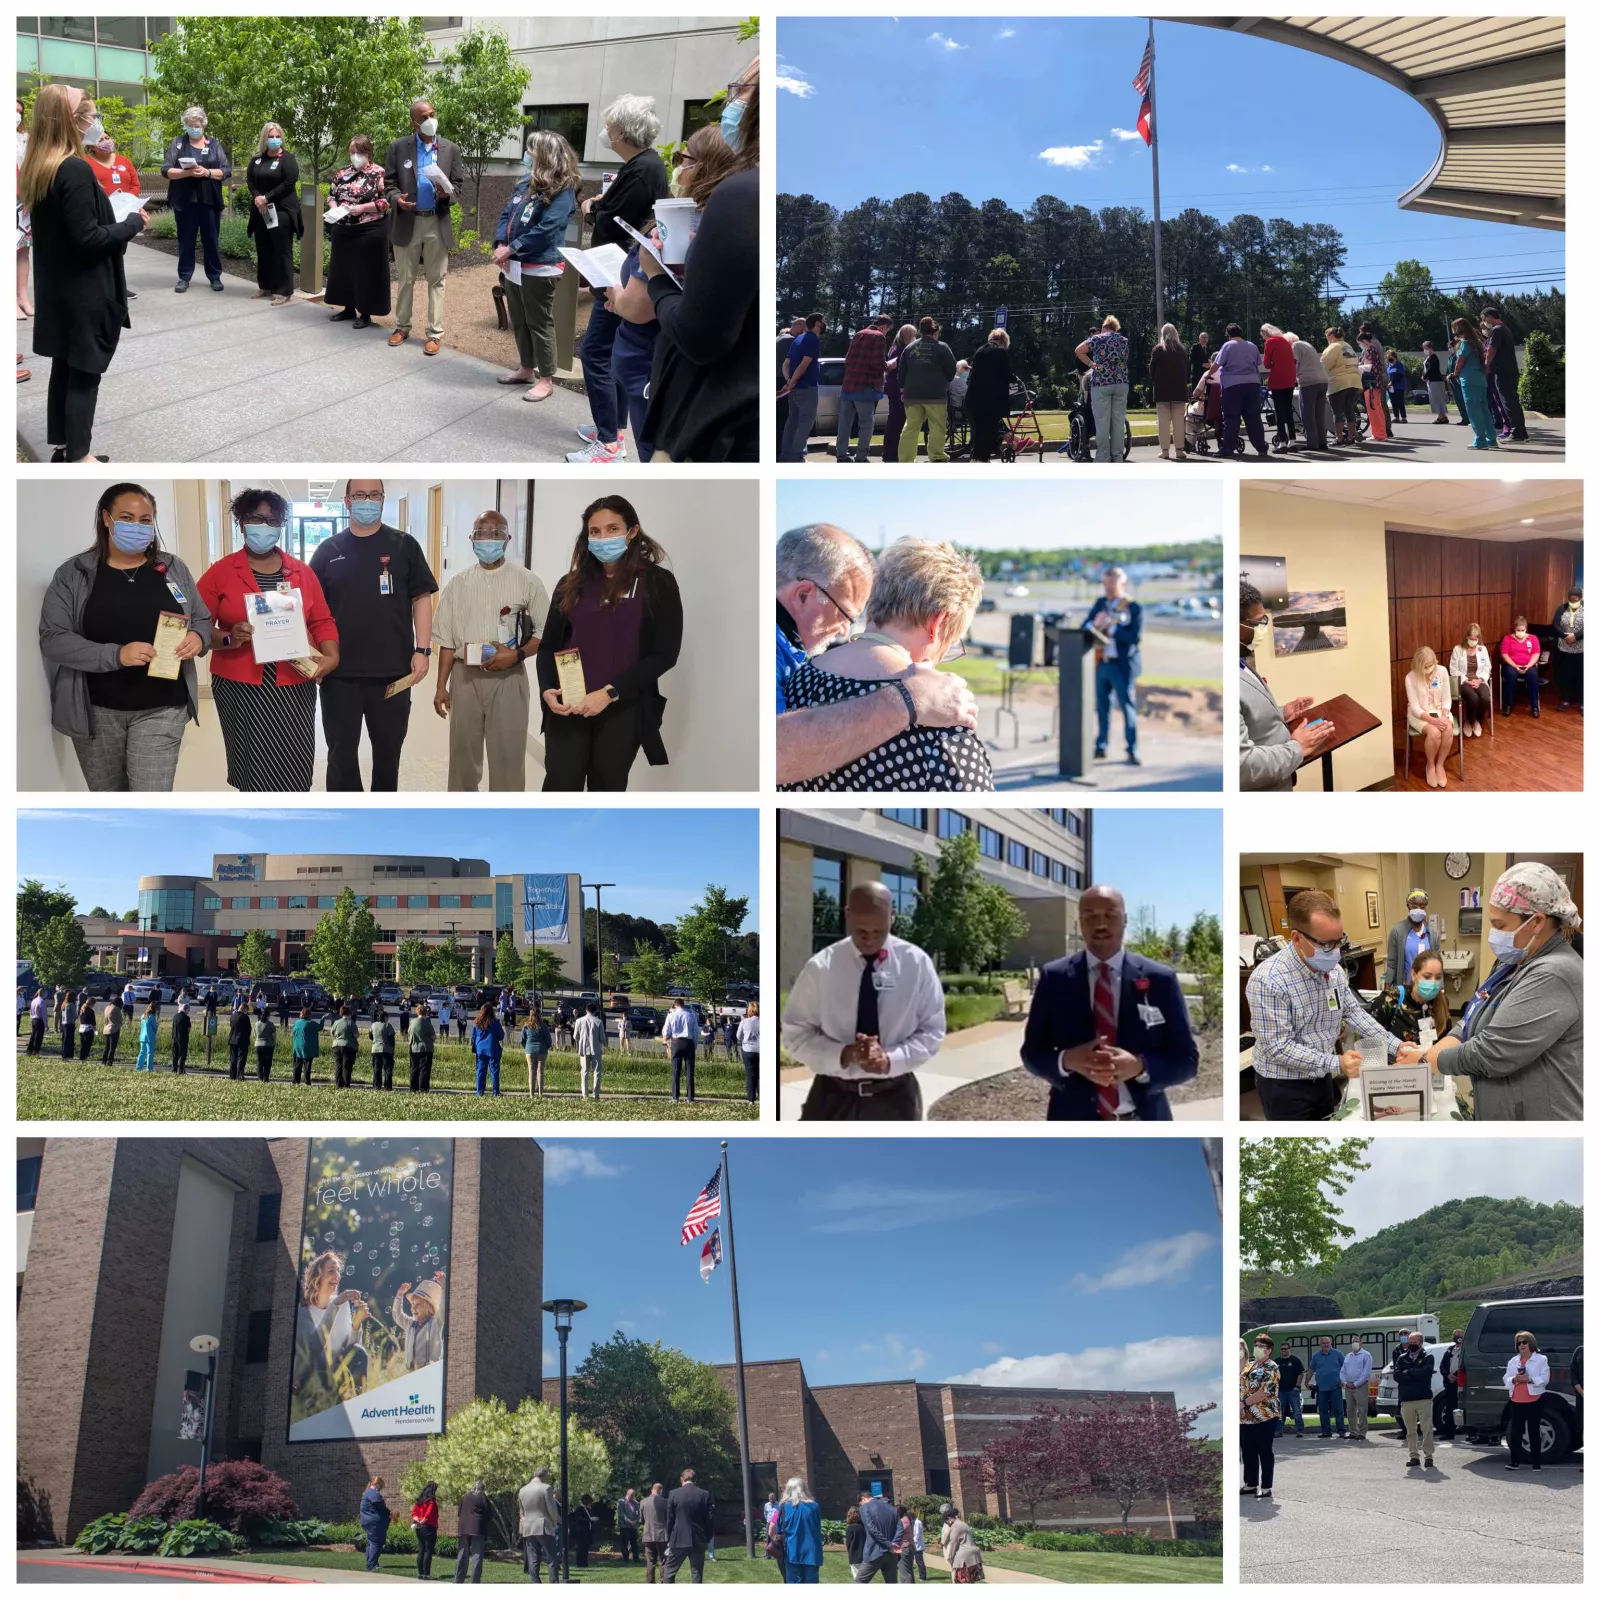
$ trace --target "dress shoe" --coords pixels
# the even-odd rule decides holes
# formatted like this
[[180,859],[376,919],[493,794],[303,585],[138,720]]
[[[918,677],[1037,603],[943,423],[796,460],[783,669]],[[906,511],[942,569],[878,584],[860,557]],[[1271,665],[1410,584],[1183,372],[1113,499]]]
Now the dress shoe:
[[409,332],[396,328],[389,336],[388,343],[390,347],[398,347],[408,340]]
[[174,286],[174,292],[181,294],[187,292],[189,285],[187,280],[180,279]]
[[428,356],[434,356],[438,354],[441,347],[441,341],[437,338],[429,338],[425,341],[424,348],[424,354]]
[[333,322],[352,321],[356,319],[357,314],[352,308],[346,308],[331,315],[328,319]]
[[356,329],[364,329],[372,326],[371,317],[363,314],[355,317],[352,325]]

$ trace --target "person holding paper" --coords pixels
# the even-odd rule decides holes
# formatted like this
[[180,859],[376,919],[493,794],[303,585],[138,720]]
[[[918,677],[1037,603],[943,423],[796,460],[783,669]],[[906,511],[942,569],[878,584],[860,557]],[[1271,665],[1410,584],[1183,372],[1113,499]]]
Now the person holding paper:
[[633,504],[620,496],[605,496],[586,507],[568,572],[557,584],[537,655],[545,744],[545,791],[623,791],[640,748],[652,766],[668,763],[661,732],[665,703],[658,680],[676,664],[682,643],[683,607],[677,582],[665,565],[666,551],[642,531]]
[[386,220],[391,211],[383,169],[373,166],[371,140],[362,133],[348,141],[348,162],[331,179],[329,214],[339,213],[328,226],[331,250],[324,301],[342,307],[329,321],[351,321],[356,331],[370,327],[373,317],[387,315],[390,309],[389,232]]
[[[43,602],[38,633],[50,691],[53,729],[71,738],[88,788],[94,791],[171,791],[185,727],[198,719],[198,684],[194,659],[209,648],[210,616],[185,564],[158,544],[156,498],[139,484],[120,483],[104,491],[94,513],[94,546],[63,564],[54,575]],[[176,672],[161,676],[151,670],[158,654],[156,640],[165,617],[175,617],[183,631],[174,648]]]
[[339,665],[319,682],[322,723],[328,750],[326,786],[329,792],[361,792],[359,748],[364,725],[372,748],[372,792],[398,790],[400,758],[409,721],[412,687],[426,680],[431,654],[433,597],[438,587],[421,546],[413,537],[383,522],[384,485],[381,479],[348,479],[345,502],[350,520],[347,530],[318,545],[310,564],[327,600],[342,644]]
[[523,157],[524,176],[518,181],[496,227],[494,258],[502,273],[501,281],[520,359],[516,370],[496,381],[507,386],[533,384],[523,398],[531,403],[545,400],[553,391],[557,365],[554,308],[555,288],[566,266],[560,252],[581,179],[577,157],[565,139],[553,131],[541,130],[529,135]]
[[270,296],[273,307],[291,303],[294,291],[294,242],[304,230],[298,190],[298,166],[296,158],[285,149],[283,128],[270,120],[262,127],[257,152],[248,165],[247,180],[252,206],[247,232],[256,245],[258,298]]
[[175,292],[186,293],[194,272],[196,237],[201,241],[204,270],[214,292],[223,291],[219,238],[220,220],[224,204],[223,185],[231,176],[231,163],[221,143],[207,133],[207,117],[203,107],[195,105],[183,112],[183,133],[168,146],[162,166],[169,181],[168,202],[176,223],[178,244],[178,275]]
[[117,152],[114,140],[103,132],[103,124],[101,135],[97,141],[86,146],[85,154],[92,172],[109,199],[119,194],[136,197],[142,193],[137,169],[127,157]]
[[1097,760],[1106,758],[1113,700],[1121,711],[1129,765],[1140,765],[1137,750],[1138,728],[1135,690],[1141,667],[1142,606],[1127,594],[1127,575],[1123,568],[1113,565],[1102,570],[1103,594],[1095,600],[1083,626],[1095,639],[1095,684],[1097,727],[1094,754]]
[[[244,546],[217,561],[202,575],[198,589],[212,616],[211,687],[227,755],[227,783],[239,792],[308,792],[313,782],[317,683],[339,665],[339,632],[314,571],[281,547],[291,508],[287,499],[271,490],[249,488],[234,498],[229,509]],[[306,639],[304,651],[292,658],[256,640],[257,603],[267,596],[295,596]]]
[[439,652],[434,710],[449,721],[450,744],[448,786],[451,792],[477,792],[487,751],[491,792],[523,791],[526,786],[526,758],[531,699],[526,661],[538,651],[550,597],[539,579],[522,564],[508,562],[510,530],[505,516],[493,509],[482,512],[472,526],[472,547],[477,564],[453,577],[444,587],[433,621],[433,636]]
[[442,345],[445,281],[453,235],[449,206],[465,182],[459,146],[438,136],[438,118],[430,100],[418,99],[411,106],[412,133],[390,143],[385,162],[385,188],[393,203],[390,234],[396,270],[396,322],[388,344],[397,348],[409,339],[412,325],[415,284],[419,274],[427,284],[427,319],[424,354],[434,356]]

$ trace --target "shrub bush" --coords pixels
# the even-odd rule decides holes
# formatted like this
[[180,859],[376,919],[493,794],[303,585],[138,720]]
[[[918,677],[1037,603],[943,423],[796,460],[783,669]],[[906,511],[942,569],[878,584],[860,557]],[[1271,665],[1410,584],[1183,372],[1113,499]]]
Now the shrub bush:
[[1174,1557],[1221,1557],[1222,1540],[1154,1539],[1144,1535],[1113,1533],[1066,1533],[1051,1531],[1034,1531],[1026,1534],[1022,1542],[1028,1547],[1051,1552],[1082,1552],[1147,1555]]
[[245,1540],[209,1519],[188,1519],[167,1528],[159,1544],[158,1554],[169,1557],[183,1557],[220,1551],[230,1553],[245,1547]]
[[821,1522],[821,1536],[825,1545],[844,1545],[846,1538],[846,1523],[840,1519],[829,1519],[824,1518]]
[[48,1493],[38,1489],[31,1479],[19,1473],[17,1481],[18,1499],[17,1534],[19,1543],[30,1543],[53,1540],[54,1532]]
[[1525,344],[1525,365],[1520,375],[1518,384],[1519,398],[1525,407],[1551,417],[1565,417],[1565,375],[1563,355],[1557,351],[1546,333],[1535,331],[1528,334]]
[[110,1513],[95,1519],[82,1528],[74,1542],[76,1548],[92,1553],[99,1554],[116,1549],[118,1540],[127,1521],[126,1513]]
[[978,1025],[998,1016],[1003,1006],[1003,997],[999,995],[972,994],[949,996],[946,1001],[946,1029],[951,1032]]
[[322,1538],[317,1542],[328,1545],[339,1545],[343,1544],[364,1545],[365,1537],[357,1522],[352,1520],[324,1524]]
[[[255,1528],[268,1519],[291,1521],[299,1514],[286,1480],[251,1461],[222,1461],[207,1468],[206,1509],[212,1519],[233,1532],[253,1539]],[[198,1500],[199,1473],[196,1467],[187,1465],[148,1484],[133,1505],[130,1516],[157,1516],[171,1524],[194,1517]]]
[[302,1547],[324,1542],[327,1538],[327,1525],[315,1518],[294,1520],[269,1517],[256,1526],[251,1535],[251,1543],[264,1547]]
[[112,1513],[96,1519],[82,1529],[75,1542],[76,1548],[97,1554],[115,1551],[150,1553],[158,1550],[168,1530],[168,1523],[160,1517]]

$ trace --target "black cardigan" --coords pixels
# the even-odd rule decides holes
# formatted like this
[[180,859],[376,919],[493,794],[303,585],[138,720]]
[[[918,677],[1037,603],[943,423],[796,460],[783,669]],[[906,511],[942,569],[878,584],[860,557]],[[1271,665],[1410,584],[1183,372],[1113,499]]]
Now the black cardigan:
[[287,227],[298,237],[303,233],[303,221],[298,189],[298,162],[292,154],[284,152],[277,158],[278,166],[276,171],[271,170],[273,157],[259,154],[251,159],[247,168],[247,184],[252,200],[247,232],[258,239],[258,243],[269,233],[262,215],[253,203],[255,196],[262,196],[277,207],[280,227]]
[[[640,713],[641,746],[650,765],[665,765],[669,760],[660,734],[666,700],[659,692],[658,679],[676,664],[682,646],[683,616],[680,592],[673,574],[658,565],[646,568],[638,582],[644,602],[638,662],[612,682],[618,693],[618,703],[637,702]],[[543,701],[543,691],[560,688],[554,654],[569,647],[572,623],[560,604],[567,578],[556,587],[536,658],[536,671],[541,694],[541,732],[545,731],[552,713]]]

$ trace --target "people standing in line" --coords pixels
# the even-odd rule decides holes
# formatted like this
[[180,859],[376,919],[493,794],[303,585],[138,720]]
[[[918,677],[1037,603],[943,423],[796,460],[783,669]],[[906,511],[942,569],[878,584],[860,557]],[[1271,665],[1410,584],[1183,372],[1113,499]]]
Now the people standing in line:
[[1528,626],[1527,618],[1520,614],[1514,617],[1511,629],[1500,641],[1502,677],[1501,712],[1508,717],[1513,714],[1519,685],[1525,690],[1532,718],[1540,718],[1540,690],[1539,667],[1542,650],[1541,642]]
[[540,1008],[535,1005],[521,1031],[521,1043],[527,1062],[530,1098],[543,1095],[546,1064],[552,1041],[551,1031],[543,1019]]
[[1472,450],[1491,450],[1499,448],[1488,400],[1488,377],[1481,345],[1469,318],[1459,317],[1452,322],[1451,331],[1456,340],[1450,373],[1459,384],[1465,413],[1473,429]]
[[192,1025],[187,998],[180,995],[171,1025],[170,1043],[171,1047],[171,1070],[180,1075],[186,1075],[187,1057]]
[[1456,1328],[1452,1334],[1452,1342],[1439,1356],[1437,1366],[1443,1385],[1433,1404],[1433,1423],[1436,1440],[1453,1440],[1456,1434],[1455,1405],[1465,1384],[1464,1353],[1464,1329]]
[[156,1005],[153,1000],[147,1007],[140,1021],[138,1048],[135,1070],[155,1071],[159,1019]]
[[1304,1363],[1294,1354],[1288,1340],[1281,1343],[1277,1357],[1279,1416],[1274,1432],[1275,1439],[1285,1435],[1289,1421],[1293,1421],[1297,1438],[1304,1438],[1303,1387],[1306,1373]]
[[[658,680],[676,665],[683,640],[683,601],[662,546],[644,532],[631,501],[609,494],[586,506],[567,572],[557,583],[537,652],[537,675],[541,690],[546,792],[621,792],[640,750],[652,767],[668,764],[661,732],[665,703]],[[586,692],[581,701],[567,706],[559,686],[558,653],[576,650]]]
[[645,1582],[654,1583],[664,1576],[669,1534],[669,1504],[660,1482],[654,1482],[649,1493],[643,1500],[641,1518],[642,1538],[646,1567]]
[[359,1522],[366,1541],[365,1567],[368,1572],[378,1570],[380,1556],[383,1550],[392,1516],[384,1497],[385,1481],[380,1475],[370,1479],[361,1499],[359,1513]]
[[420,1581],[431,1580],[432,1565],[438,1537],[439,1510],[437,1500],[437,1484],[430,1479],[422,1488],[411,1508],[410,1523],[417,1542],[417,1576]]
[[[858,435],[854,458],[857,463],[868,463],[874,433],[877,402],[884,390],[889,332],[894,320],[887,313],[879,315],[853,335],[847,349],[838,402],[838,422],[835,446],[835,459],[841,463],[851,460],[850,443],[852,433]],[[783,393],[792,398],[787,388]]]
[[387,315],[390,309],[389,240],[390,201],[383,169],[373,163],[373,146],[367,134],[356,134],[347,143],[348,163],[330,177],[329,208],[343,208],[343,215],[327,228],[330,252],[323,303],[342,307],[328,318],[334,322],[351,321],[354,331],[371,327],[373,317]]
[[[77,1043],[77,1058],[85,1061],[89,1060],[96,1027],[95,1014],[90,996],[85,991],[73,1021]],[[72,1053],[69,1049],[69,1060]]]
[[[1321,354],[1315,346],[1292,331],[1283,335],[1293,359],[1295,384],[1298,390],[1300,419],[1306,450],[1321,452],[1327,449],[1327,415],[1328,373],[1322,362]],[[1292,444],[1292,424],[1289,436]]]
[[220,142],[207,133],[207,116],[202,106],[187,107],[182,118],[183,132],[167,146],[162,168],[169,181],[168,204],[176,223],[178,248],[176,293],[186,292],[194,275],[196,238],[201,244],[203,271],[215,293],[223,290],[219,233],[224,204],[224,186],[232,177],[231,161]]
[[1440,357],[1432,342],[1425,339],[1422,343],[1423,365],[1423,379],[1427,392],[1434,425],[1449,425],[1448,408],[1449,389],[1445,379]]
[[257,152],[247,166],[247,183],[252,205],[247,230],[256,250],[258,290],[254,298],[270,298],[273,308],[292,303],[294,295],[294,247],[304,230],[299,195],[299,171],[296,157],[285,149],[283,126],[271,120],[262,126]]
[[1284,453],[1292,447],[1295,438],[1294,403],[1298,372],[1294,349],[1294,339],[1271,323],[1261,325],[1261,363],[1265,371],[1265,381],[1274,411],[1275,433],[1271,448],[1276,453]]
[[1385,352],[1386,364],[1385,371],[1393,420],[1397,424],[1407,423],[1406,403],[1409,378],[1403,359],[1393,348]]
[[551,1583],[559,1582],[561,1510],[559,1496],[552,1486],[550,1468],[541,1466],[518,1492],[518,1531],[522,1546],[525,1571],[532,1583],[541,1583],[541,1567],[548,1567]]
[[419,276],[426,284],[425,356],[437,356],[442,342],[446,277],[450,250],[454,243],[450,207],[464,185],[464,170],[458,145],[439,136],[439,123],[432,103],[424,98],[411,103],[412,132],[390,142],[384,165],[384,190],[390,201],[390,239],[396,271],[395,325],[387,343],[399,348],[410,338],[413,324],[415,288]]
[[1364,1443],[1367,1433],[1369,1386],[1373,1365],[1371,1353],[1362,1346],[1360,1333],[1352,1334],[1350,1345],[1341,1365],[1340,1380],[1349,1435],[1353,1439]]
[[487,1083],[492,1097],[500,1098],[500,1084],[499,1079],[505,1029],[495,1015],[492,1005],[484,1004],[477,1013],[472,1030],[471,1043],[475,1064],[477,1098],[485,1095]]
[[[102,1032],[104,1041],[101,1059],[103,1065],[115,1065],[120,1037],[126,1013],[120,999],[114,997],[106,1007],[102,1021]],[[29,1054],[37,1053],[30,1036]]]
[[439,589],[418,540],[383,522],[384,484],[379,478],[348,479],[344,498],[350,522],[346,530],[320,543],[309,564],[320,585],[342,642],[338,666],[320,680],[320,702],[324,735],[328,747],[326,788],[330,792],[359,792],[363,789],[358,749],[364,725],[372,749],[372,792],[398,790],[399,766],[411,709],[411,689],[426,680],[432,649],[433,596]]
[[1281,1376],[1277,1365],[1272,1358],[1273,1342],[1269,1334],[1255,1337],[1249,1358],[1241,1369],[1239,1379],[1240,1405],[1240,1443],[1243,1470],[1241,1494],[1267,1500],[1272,1500],[1275,1462],[1273,1441],[1282,1416],[1280,1404]]
[[1554,661],[1559,692],[1559,709],[1568,710],[1575,707],[1581,711],[1583,703],[1584,616],[1582,586],[1575,582],[1569,585],[1565,603],[1557,608],[1552,624],[1555,640]]
[[714,1501],[710,1493],[695,1483],[695,1469],[686,1467],[680,1475],[680,1486],[667,1497],[667,1549],[663,1581],[672,1584],[685,1562],[689,1565],[692,1583],[704,1582],[704,1561],[714,1535]]
[[738,1021],[736,1036],[737,1044],[744,1068],[747,1102],[755,1104],[759,1097],[760,1053],[760,1031],[761,1027],[758,1003],[753,1001],[748,1004],[744,1017]]
[[1241,421],[1258,458],[1270,455],[1261,418],[1260,397],[1262,353],[1253,341],[1248,340],[1239,324],[1230,322],[1225,331],[1225,341],[1213,361],[1212,368],[1219,382],[1222,413],[1220,452],[1223,456],[1243,455],[1243,444],[1239,436]]
[[277,1026],[267,1011],[263,1010],[256,1018],[252,1032],[252,1043],[255,1054],[258,1079],[264,1083],[270,1080],[277,1038]]
[[634,1488],[630,1486],[615,1504],[615,1523],[621,1561],[623,1565],[637,1564],[640,1560],[639,1535],[641,1520],[641,1505]]
[[[340,664],[339,632],[314,570],[282,547],[292,510],[287,498],[270,489],[247,488],[232,499],[229,509],[244,546],[214,562],[199,578],[199,595],[210,614],[211,688],[226,753],[228,785],[241,792],[309,792],[314,777],[317,686]],[[253,646],[256,621],[267,595],[297,596],[313,655],[299,664],[288,661],[258,663]]]
[[1488,379],[1493,383],[1507,422],[1498,437],[1524,443],[1528,438],[1525,416],[1519,394],[1520,371],[1511,330],[1504,324],[1502,311],[1497,305],[1483,307],[1480,315],[1486,334],[1487,351],[1485,361]]
[[[819,311],[806,317],[804,329],[792,342],[783,365],[784,384],[777,397],[787,403],[787,421],[778,461],[792,463],[804,461],[818,406],[821,341],[825,328],[825,319]],[[847,426],[842,419],[839,427]]]
[[695,1069],[700,1030],[698,1016],[692,1009],[685,1006],[681,997],[674,997],[667,1016],[663,1023],[661,1037],[667,1046],[671,1063],[672,1099],[678,1102],[680,1091],[680,1078],[685,1079],[688,1103],[695,1103]]
[[458,1504],[458,1551],[454,1580],[458,1584],[466,1582],[481,1583],[491,1511],[483,1480],[479,1478]]
[[291,1046],[292,1050],[293,1084],[309,1086],[312,1082],[314,1065],[320,1050],[321,1019],[313,1017],[310,1007],[306,1005],[301,1010],[298,1018],[292,1025]]
[[414,1014],[409,1024],[407,1035],[410,1092],[426,1094],[430,1091],[432,1063],[436,1036],[435,1027],[425,1001],[417,1001],[414,1007]]
[[1433,1395],[1434,1357],[1424,1349],[1424,1335],[1418,1330],[1411,1330],[1404,1345],[1395,1351],[1391,1359],[1391,1371],[1396,1384],[1402,1430],[1407,1444],[1407,1467],[1418,1467],[1420,1449],[1422,1467],[1430,1470],[1434,1464]]
[[531,699],[526,661],[537,653],[550,603],[543,583],[526,566],[509,560],[510,526],[502,512],[492,509],[482,512],[473,522],[471,544],[476,563],[446,582],[433,617],[431,635],[439,656],[433,708],[449,725],[449,761],[447,785],[451,792],[477,792],[482,778],[486,752],[491,792],[520,792],[526,788],[526,758]]
[[1105,463],[1126,459],[1124,451],[1129,380],[1128,340],[1120,331],[1120,319],[1108,313],[1103,320],[1099,331],[1078,344],[1075,351],[1078,360],[1092,370],[1091,404],[1096,432],[1096,462]]
[[1000,450],[1005,420],[1011,408],[1012,367],[1009,352],[1010,338],[1006,328],[996,327],[990,331],[985,342],[973,353],[963,405],[970,427],[973,461],[988,464]]
[[860,1508],[859,1504],[848,1507],[845,1520],[845,1551],[852,1582],[859,1578],[862,1569],[865,1540],[865,1531],[861,1521]]
[[1164,323],[1159,338],[1152,350],[1148,370],[1152,399],[1156,414],[1158,447],[1161,458],[1181,462],[1186,459],[1185,413],[1192,385],[1188,379],[1189,353],[1183,345],[1174,324]]
[[1481,737],[1485,723],[1490,720],[1493,708],[1493,670],[1489,654],[1484,644],[1481,624],[1471,620],[1460,643],[1453,646],[1449,661],[1450,677],[1459,684],[1463,730],[1468,737]]
[[231,1015],[228,1040],[229,1050],[229,1080],[242,1081],[245,1076],[252,1034],[252,1019],[246,997],[241,994],[236,998],[235,1007]]
[[1346,341],[1342,327],[1336,326],[1325,330],[1326,345],[1320,357],[1328,385],[1327,396],[1334,423],[1334,444],[1355,446],[1359,441],[1359,424],[1363,388],[1360,358]]
[[782,1501],[775,1506],[774,1527],[780,1547],[780,1570],[785,1583],[813,1584],[820,1582],[820,1571],[824,1557],[820,1507],[811,1495],[803,1478],[795,1476],[785,1482]]
[[346,1089],[352,1087],[354,1066],[359,1046],[359,1032],[351,1004],[347,1002],[340,1006],[330,1030],[331,1045],[335,1071],[335,1088]]
[[1318,1348],[1310,1354],[1307,1390],[1315,1394],[1321,1438],[1330,1438],[1336,1430],[1338,1437],[1345,1438],[1347,1434],[1346,1421],[1344,1414],[1342,1381],[1343,1357],[1332,1345],[1332,1339],[1325,1335],[1319,1338]]
[[1113,701],[1122,715],[1128,765],[1138,766],[1138,726],[1135,689],[1141,665],[1142,606],[1127,593],[1127,574],[1121,566],[1107,566],[1102,573],[1103,594],[1096,599],[1082,627],[1095,635],[1095,686],[1097,729],[1094,752],[1096,759],[1106,759]]
[[369,1032],[373,1066],[373,1090],[393,1091],[395,1029],[381,1003],[377,1007]]

